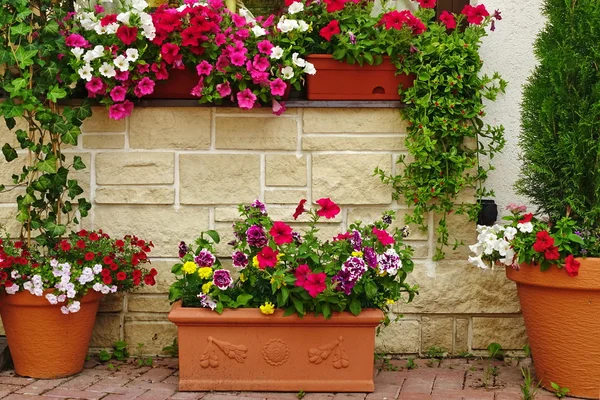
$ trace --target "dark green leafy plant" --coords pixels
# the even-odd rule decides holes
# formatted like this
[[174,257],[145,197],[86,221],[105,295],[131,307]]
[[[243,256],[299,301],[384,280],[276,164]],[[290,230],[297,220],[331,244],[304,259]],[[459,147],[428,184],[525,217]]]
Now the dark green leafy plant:
[[61,33],[61,23],[70,5],[65,2],[49,0],[2,0],[0,10],[0,64],[4,67],[0,82],[0,88],[9,95],[0,105],[0,113],[3,117],[9,130],[15,129],[19,150],[7,143],[2,146],[2,152],[7,162],[20,162],[24,160],[21,172],[13,176],[13,181],[0,184],[0,191],[6,191],[21,187],[25,189],[24,193],[17,196],[18,212],[16,217],[22,226],[20,237],[30,241],[33,233],[39,243],[53,247],[71,222],[78,223],[77,213],[82,217],[86,216],[91,206],[81,195],[83,190],[76,180],[69,176],[69,169],[79,170],[86,167],[78,155],[68,160],[60,149],[63,144],[76,145],[83,120],[92,114],[87,104],[74,108],[67,107],[60,109],[56,104],[71,92],[78,78],[61,60],[69,50]]
[[[490,76],[481,73],[483,63],[479,54],[481,39],[487,35],[486,27],[500,17],[498,13],[491,17],[486,17],[481,25],[470,24],[463,29],[449,29],[442,23],[428,23],[426,32],[413,39],[413,53],[397,65],[399,71],[414,75],[416,79],[413,87],[401,91],[402,98],[408,105],[402,112],[409,124],[406,145],[410,156],[398,158],[400,174],[392,176],[380,169],[375,170],[382,180],[394,187],[394,198],[403,198],[413,211],[406,219],[406,223],[415,223],[423,228],[428,224],[427,216],[431,211],[441,216],[436,228],[437,244],[434,260],[444,258],[444,249],[449,243],[449,234],[446,221],[449,213],[468,214],[471,220],[476,220],[479,209],[478,203],[462,201],[459,197],[464,191],[473,190],[477,198],[493,196],[493,192],[485,189],[483,185],[492,166],[480,163],[480,156],[486,156],[491,160],[497,152],[501,151],[505,143],[503,127],[484,123],[485,109],[484,99],[495,100],[497,95],[505,91],[506,83],[497,73]],[[417,15],[424,21],[430,21],[434,15],[433,10],[421,9]],[[457,26],[464,26],[464,15],[457,15],[456,20]]]
[[598,68],[600,57],[596,44],[600,39],[600,3],[594,0],[546,0],[543,9],[547,24],[534,46],[539,63],[525,88],[522,106],[522,132],[520,138],[522,161],[521,175],[516,185],[517,192],[530,198],[532,203],[538,207],[540,213],[547,215],[552,223],[566,216],[574,220],[583,231],[590,231],[594,237],[598,233],[600,217],[600,170],[598,166],[600,158],[600,75]]

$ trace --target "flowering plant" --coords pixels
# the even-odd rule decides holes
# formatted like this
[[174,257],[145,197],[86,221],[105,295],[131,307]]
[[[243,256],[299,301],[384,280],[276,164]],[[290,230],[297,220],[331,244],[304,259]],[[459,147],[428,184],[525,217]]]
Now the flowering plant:
[[272,314],[276,308],[285,309],[285,315],[315,313],[330,317],[333,311],[349,311],[357,316],[363,308],[389,309],[390,305],[399,300],[411,301],[418,290],[405,282],[407,275],[413,270],[412,249],[401,242],[407,230],[397,229],[390,233],[388,229],[394,218],[393,212],[384,213],[381,220],[367,225],[357,222],[351,225],[347,231],[323,242],[318,238],[316,225],[320,218],[334,218],[341,210],[330,198],[317,200],[318,210],[304,210],[305,200],[301,201],[294,215],[294,220],[304,213],[310,217],[310,228],[304,233],[297,232],[284,222],[271,220],[264,205],[257,200],[251,206],[239,206],[243,221],[234,223],[233,227],[236,240],[230,243],[233,247],[232,261],[237,277],[233,276],[214,255],[214,244],[220,241],[215,231],[204,232],[197,241],[195,248],[182,242],[180,246],[180,262],[172,268],[178,279],[170,288],[170,301],[182,300],[184,307],[208,307],[220,313],[226,308],[255,307],[265,314]]
[[22,291],[27,291],[38,297],[44,296],[51,304],[64,304],[60,310],[65,314],[79,311],[81,298],[89,291],[95,291],[104,294],[128,291],[141,285],[154,285],[157,273],[154,268],[149,270],[143,265],[149,263],[148,254],[154,245],[134,236],[127,236],[122,239],[114,240],[101,231],[91,232],[81,230],[58,243],[47,255],[42,254],[41,249],[35,246],[28,248],[23,241],[13,240],[8,236],[0,240],[0,284],[8,295],[13,295]]
[[579,230],[575,221],[568,217],[561,218],[555,224],[535,218],[532,213],[524,214],[526,210],[525,206],[508,205],[512,215],[503,218],[509,223],[504,226],[496,225],[491,227],[485,226],[478,226],[478,242],[469,248],[475,255],[470,257],[468,261],[479,267],[486,269],[495,262],[518,269],[521,264],[525,263],[539,266],[543,272],[554,265],[560,268],[564,268],[569,276],[577,276],[580,264],[576,257],[587,256],[590,249],[597,249],[598,245],[596,237],[588,232],[583,232]]

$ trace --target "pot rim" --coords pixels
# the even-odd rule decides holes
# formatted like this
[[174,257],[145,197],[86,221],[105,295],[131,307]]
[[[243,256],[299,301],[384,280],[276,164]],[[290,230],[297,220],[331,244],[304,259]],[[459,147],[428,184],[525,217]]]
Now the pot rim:
[[[42,307],[46,306],[51,307],[61,307],[67,303],[52,304],[45,298],[45,294],[54,293],[54,290],[50,289],[45,289],[42,296],[36,296],[27,291],[20,291],[13,295],[7,294],[4,290],[0,291],[0,303],[3,304],[18,306]],[[104,295],[101,293],[88,289],[85,295],[78,300],[83,304],[93,303],[102,299]]]
[[519,285],[524,285],[544,287],[557,289],[578,290],[589,290],[600,291],[600,258],[590,257],[586,258],[575,258],[581,263],[578,275],[574,277],[569,276],[564,268],[559,268],[554,264],[546,271],[541,271],[539,265],[534,266],[526,263],[521,264],[519,270],[509,267],[506,268],[506,274],[509,279],[515,282]]
[[316,316],[312,314],[308,314],[301,318],[296,314],[284,317],[284,310],[278,309],[271,315],[263,315],[258,308],[225,309],[221,315],[210,309],[193,307],[182,307],[181,301],[177,301],[173,305],[168,317],[170,321],[178,325],[227,325],[237,324],[247,326],[251,325],[304,326],[316,326],[331,325],[342,326],[375,327],[382,323],[384,319],[384,313],[378,309],[364,309],[357,317],[348,312],[340,313],[334,313],[330,319],[326,320],[321,316]]

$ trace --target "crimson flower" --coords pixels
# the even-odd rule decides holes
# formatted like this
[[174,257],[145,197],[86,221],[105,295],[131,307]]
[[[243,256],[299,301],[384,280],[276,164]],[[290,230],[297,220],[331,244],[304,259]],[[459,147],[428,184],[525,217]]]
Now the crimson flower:
[[277,245],[281,245],[287,243],[292,243],[293,239],[292,234],[292,228],[283,222],[277,220],[273,225],[269,232],[274,239],[274,240]]
[[304,264],[302,264],[298,266],[294,272],[294,274],[296,278],[295,286],[303,287],[308,276],[308,275],[312,273],[312,272],[308,265]]
[[523,224],[531,221],[533,217],[533,214],[531,213],[527,213],[529,214],[525,214],[521,220],[518,222]]
[[116,33],[116,35],[125,45],[129,45],[134,42],[137,38],[138,28],[136,27],[130,27],[123,25],[121,25],[118,29]]
[[156,282],[154,276],[153,276],[149,274],[144,277],[144,283],[147,285],[151,286],[155,285]]
[[455,18],[453,14],[448,12],[449,11],[444,11],[440,16],[440,21],[445,25],[447,29],[452,29],[456,28],[456,22]]
[[558,260],[560,257],[560,255],[558,251],[558,247],[554,246],[550,246],[549,248],[545,250],[544,254],[546,259],[549,260]]
[[330,41],[333,35],[340,34],[341,32],[339,25],[339,22],[336,20],[332,20],[331,22],[320,30],[320,36],[324,38],[325,40]]
[[340,11],[344,9],[346,1],[347,0],[324,0],[327,5],[327,12],[331,13],[336,11]]
[[578,271],[580,266],[580,262],[575,259],[573,255],[570,255],[566,257],[565,262],[565,268],[569,276],[574,277],[578,275]]
[[65,240],[62,240],[60,244],[61,250],[67,252],[65,251],[69,251],[71,248],[71,247],[70,243]]
[[116,277],[118,281],[122,281],[126,279],[127,278],[127,274],[125,272],[121,271],[117,273]]
[[298,220],[297,219],[300,215],[306,211],[304,207],[304,205],[307,201],[306,199],[302,199],[299,203],[293,215],[294,220]]
[[471,24],[480,25],[485,17],[490,16],[484,5],[482,4],[474,7],[468,4],[463,8],[461,13],[467,17],[467,21]]
[[115,243],[115,245],[119,247],[124,247],[124,241],[119,239],[120,240],[116,240]]
[[340,207],[329,198],[321,198],[315,202],[320,205],[321,209],[317,211],[317,215],[330,219],[335,218],[340,212]]
[[107,15],[102,18],[101,18],[100,22],[103,27],[117,22],[117,14],[107,14]]
[[86,237],[88,236],[88,232],[85,230],[81,230],[76,234],[80,237]]
[[536,234],[536,239],[537,239],[533,246],[533,249],[537,252],[544,252],[548,249],[552,247],[554,244],[554,238],[550,236],[548,232],[544,230],[545,231],[541,231]]
[[83,240],[79,240],[76,242],[76,246],[80,249],[84,249],[86,246],[84,241]]
[[107,285],[111,284],[112,282],[112,277],[110,275],[107,275],[103,276],[103,282]]
[[314,298],[315,297],[326,289],[326,279],[327,277],[325,273],[314,273],[309,275],[304,283],[303,287],[308,291],[310,296]]
[[417,0],[421,8],[434,8],[436,4],[436,0]]
[[339,234],[337,236],[332,239],[335,241],[347,240],[352,236],[350,232],[347,232]]
[[275,267],[278,261],[277,256],[280,252],[269,247],[264,247],[257,255],[258,260],[260,269],[264,269],[267,267]]
[[381,244],[385,246],[392,244],[396,243],[395,242],[394,238],[385,230],[380,230],[375,227],[373,227],[372,233],[376,235]]
[[166,43],[161,46],[161,55],[164,60],[169,64],[173,64],[178,57],[180,50],[179,46],[173,43]]

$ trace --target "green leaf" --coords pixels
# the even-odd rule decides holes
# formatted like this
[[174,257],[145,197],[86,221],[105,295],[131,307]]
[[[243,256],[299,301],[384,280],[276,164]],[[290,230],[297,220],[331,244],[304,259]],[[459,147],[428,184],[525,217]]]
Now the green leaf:
[[177,263],[172,267],[171,271],[173,274],[180,275],[182,274],[182,270],[183,264],[181,263]]
[[295,313],[296,311],[294,306],[289,306],[291,307],[286,308],[284,313],[284,317],[289,316]]
[[560,390],[560,386],[554,382],[551,382],[551,386],[554,390],[558,391]]
[[371,299],[375,297],[377,293],[377,286],[374,282],[369,280],[368,282],[367,280],[364,286],[366,295],[367,295],[367,298]]
[[66,231],[66,226],[61,224],[57,224],[51,221],[44,224],[44,228],[48,234],[54,237],[59,237],[63,235]]
[[8,143],[5,143],[2,148],[2,152],[7,162],[11,162],[12,161],[18,157],[18,155],[15,149],[11,147]]
[[360,302],[357,298],[354,298],[351,302],[349,306],[349,309],[352,314],[356,316],[357,315],[359,315],[362,310],[362,308]]
[[12,26],[10,30],[12,36],[13,35],[25,35],[31,32],[31,27],[24,23],[23,23],[16,25]]
[[16,125],[16,120],[13,118],[6,118],[5,116],[5,123],[8,129],[8,130],[12,130]]
[[284,305],[287,301],[289,297],[289,289],[285,286],[284,286],[281,288],[282,302]]
[[569,240],[577,243],[583,245],[585,244],[583,239],[578,235],[571,233],[573,234],[569,234],[568,237]]
[[332,314],[331,309],[329,303],[324,303],[322,306],[322,312],[325,319],[329,319],[330,318]]
[[58,87],[58,85],[53,85],[55,86],[52,86],[47,94],[47,98],[53,102],[57,102],[58,100],[63,98],[66,97],[67,93],[64,89]]
[[79,156],[74,156],[73,163],[73,168],[76,170],[81,170],[86,168],[86,166],[83,162],[81,157]]
[[56,173],[57,171],[57,158],[53,155],[49,155],[45,160],[41,161],[36,164],[36,169],[43,172],[52,173]]
[[25,50],[24,46],[19,46],[15,53],[15,58],[18,63],[20,68],[23,68],[34,64],[33,58],[38,54],[38,50]]
[[172,285],[169,289],[169,301],[173,302],[181,299],[183,294],[182,290],[174,285]]
[[250,294],[239,294],[236,299],[236,304],[237,302],[239,306],[244,306],[254,297]]
[[212,238],[213,241],[217,244],[221,243],[220,242],[220,237],[217,231],[213,230],[209,230],[204,232],[205,233]]
[[61,133],[61,138],[62,142],[73,145],[77,145],[77,141],[79,136],[81,132],[80,128],[76,126],[72,126],[72,127],[62,134]]
[[301,315],[304,315],[304,306],[301,300],[300,299],[292,298],[292,301],[294,305],[295,310]]

